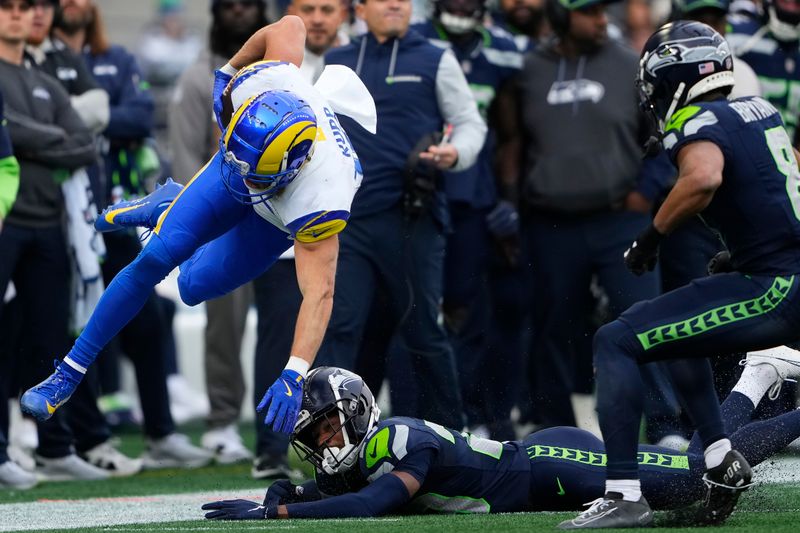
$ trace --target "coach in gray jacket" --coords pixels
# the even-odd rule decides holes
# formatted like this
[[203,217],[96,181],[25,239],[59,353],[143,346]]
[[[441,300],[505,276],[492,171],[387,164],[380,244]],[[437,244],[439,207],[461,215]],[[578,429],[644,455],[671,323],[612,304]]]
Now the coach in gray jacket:
[[523,169],[515,173],[522,179],[521,202],[527,213],[525,231],[533,290],[534,330],[532,372],[535,403],[546,426],[576,425],[570,400],[573,393],[591,394],[591,343],[586,319],[590,312],[590,279],[594,273],[608,296],[611,314],[615,316],[637,301],[654,297],[659,293],[658,279],[653,273],[637,278],[628,273],[622,261],[624,251],[647,221],[649,214],[626,208],[626,197],[635,188],[642,165],[642,146],[648,131],[638,108],[634,82],[638,61],[637,55],[622,43],[608,39],[605,0],[549,0],[545,7],[555,37],[527,56],[519,82],[519,111],[518,146],[524,150]]

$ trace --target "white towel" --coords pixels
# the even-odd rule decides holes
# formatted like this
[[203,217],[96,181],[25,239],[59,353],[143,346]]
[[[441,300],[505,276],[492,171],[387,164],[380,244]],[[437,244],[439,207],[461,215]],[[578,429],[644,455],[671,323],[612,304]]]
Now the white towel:
[[341,65],[327,65],[314,86],[329,102],[335,113],[345,115],[355,120],[364,128],[372,134],[376,134],[377,114],[374,101],[369,91],[357,75],[348,67]]
[[71,331],[77,334],[84,328],[103,292],[104,286],[99,262],[105,257],[106,250],[103,239],[93,226],[97,213],[88,176],[85,170],[79,169],[73,173],[71,177],[62,184],[67,216],[67,235],[72,267],[72,310],[70,324]]

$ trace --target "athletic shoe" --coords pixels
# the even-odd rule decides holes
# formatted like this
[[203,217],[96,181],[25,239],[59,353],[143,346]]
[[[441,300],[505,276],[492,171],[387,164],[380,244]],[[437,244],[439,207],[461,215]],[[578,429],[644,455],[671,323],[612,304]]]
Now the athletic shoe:
[[207,395],[197,392],[191,388],[184,376],[180,374],[172,374],[167,377],[167,384],[170,400],[170,411],[173,419],[177,425],[182,425],[189,421],[207,417],[210,411],[210,405]]
[[741,493],[751,486],[752,472],[750,465],[737,450],[731,450],[725,456],[721,464],[704,472],[703,481],[707,488],[706,494],[703,504],[698,512],[697,519],[702,524],[719,524],[725,521],[733,511]]
[[108,472],[113,477],[124,477],[131,476],[138,473],[142,470],[142,463],[141,459],[134,459],[127,456],[118,451],[108,440],[81,454],[80,457],[89,463]]
[[174,182],[170,177],[165,183],[150,194],[140,199],[119,202],[105,209],[95,221],[95,229],[100,232],[110,232],[129,227],[143,227],[151,229],[155,228],[159,218],[179,194],[183,186]]
[[789,381],[796,382],[796,378],[800,377],[800,351],[795,350],[785,346],[779,346],[777,347],[748,353],[746,358],[739,363],[743,366],[754,366],[763,364],[767,364],[773,367],[778,373],[778,380],[772,385],[768,391],[768,397],[772,400],[777,399],[784,381]]
[[13,461],[8,460],[0,464],[0,488],[5,488],[21,490],[26,490],[34,487],[37,483],[37,479],[34,474],[23,469]]
[[57,364],[55,372],[43,381],[26,391],[20,400],[20,405],[22,412],[28,414],[41,421],[47,421],[61,405],[68,401],[80,382],[74,380],[61,370],[61,366]]
[[71,454],[64,457],[56,458],[45,458],[35,454],[36,468],[36,473],[39,478],[44,480],[53,481],[90,480],[101,480],[110,478],[110,473],[102,469],[90,464],[79,457],[75,454]]
[[249,461],[253,459],[253,455],[244,445],[235,425],[232,425],[210,430],[204,433],[201,439],[201,445],[207,450],[214,454],[217,463],[222,464],[231,464],[243,461]]
[[15,399],[9,401],[9,409],[10,415],[8,441],[10,445],[17,446],[31,455],[38,446],[38,432],[36,423],[32,418],[22,416],[18,401]]
[[656,446],[667,448],[683,453],[689,448],[690,441],[681,435],[675,434],[668,434],[661,438],[656,444]]
[[213,459],[213,454],[202,448],[193,445],[187,436],[179,433],[172,433],[160,439],[147,439],[147,447],[142,457],[142,464],[144,469],[181,468],[198,468],[208,465]]
[[250,475],[255,479],[282,479],[286,478],[295,479],[299,479],[303,477],[303,473],[289,466],[286,456],[275,456],[267,454],[260,456],[254,460]]
[[9,445],[7,448],[7,452],[9,459],[28,472],[33,472],[35,469],[35,461],[32,456],[32,451],[28,451],[16,445]]
[[562,522],[558,525],[559,529],[567,530],[578,529],[621,528],[638,527],[647,527],[653,524],[653,513],[649,505],[643,496],[636,502],[624,500],[621,494],[610,492],[588,504],[589,508],[574,519]]

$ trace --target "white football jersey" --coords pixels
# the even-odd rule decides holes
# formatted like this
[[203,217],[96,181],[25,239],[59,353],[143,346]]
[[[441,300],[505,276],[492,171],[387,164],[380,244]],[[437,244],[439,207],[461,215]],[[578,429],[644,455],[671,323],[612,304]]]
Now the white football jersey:
[[329,237],[341,231],[347,223],[353,198],[362,180],[361,166],[351,144],[337,118],[330,103],[317,88],[307,81],[295,65],[283,62],[263,62],[256,65],[257,72],[240,83],[231,93],[232,106],[235,111],[250,97],[269,90],[282,90],[289,91],[309,104],[315,113],[317,122],[317,138],[309,161],[304,164],[293,181],[267,202],[254,205],[256,212],[264,219],[302,242],[311,242]]

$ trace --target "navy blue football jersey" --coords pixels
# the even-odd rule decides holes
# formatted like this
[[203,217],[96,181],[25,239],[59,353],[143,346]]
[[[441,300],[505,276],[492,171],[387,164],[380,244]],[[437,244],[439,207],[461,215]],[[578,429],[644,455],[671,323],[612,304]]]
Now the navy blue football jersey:
[[719,232],[730,251],[735,269],[747,274],[776,275],[800,272],[800,174],[790,138],[775,107],[761,97],[747,97],[729,101],[724,99],[691,104],[677,111],[666,126],[663,144],[674,162],[682,147],[697,141],[710,141],[720,148],[724,156],[723,180],[712,201],[702,214],[703,219]]
[[[508,33],[502,30],[479,28],[479,35],[465,46],[456,46],[449,42],[446,33],[435,23],[428,21],[412,27],[429,40],[434,45],[452,50],[461,67],[468,82],[482,117],[487,121],[487,113],[501,85],[518,72],[522,66],[522,55]],[[478,157],[477,163],[468,169],[455,173],[445,172],[445,188],[448,200],[466,202],[477,208],[493,206],[495,202],[494,169],[493,171],[494,135],[490,132]]]
[[762,25],[761,21],[746,16],[732,16],[726,37],[734,54],[746,62],[758,76],[762,90],[762,96],[777,108],[781,115],[790,138],[794,140],[800,114],[800,48],[797,43],[784,43],[776,39],[768,32],[758,32]]
[[431,422],[405,417],[393,417],[381,422],[367,438],[360,451],[359,464],[362,474],[370,483],[391,471],[407,472],[421,483],[421,488],[409,505],[414,512],[475,512],[480,513],[517,511],[527,508],[530,485],[530,461],[520,442],[503,443],[456,432]]

